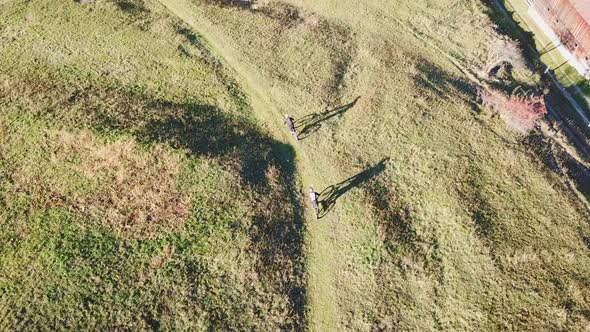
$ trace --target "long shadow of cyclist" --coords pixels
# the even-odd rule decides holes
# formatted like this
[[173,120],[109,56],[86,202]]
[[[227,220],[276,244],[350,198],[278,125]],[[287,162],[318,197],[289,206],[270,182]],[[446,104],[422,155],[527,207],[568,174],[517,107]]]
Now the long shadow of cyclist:
[[319,200],[321,208],[318,218],[322,218],[324,216],[334,207],[336,202],[339,198],[350,190],[361,185],[385,171],[386,165],[390,158],[383,158],[380,162],[373,166],[337,184],[329,186],[320,193]]
[[302,140],[308,137],[315,132],[321,127],[322,122],[343,114],[352,108],[357,103],[360,98],[360,96],[350,103],[340,107],[331,110],[327,110],[323,112],[319,113],[315,113],[307,115],[296,121],[296,129],[302,128],[299,133],[299,139]]

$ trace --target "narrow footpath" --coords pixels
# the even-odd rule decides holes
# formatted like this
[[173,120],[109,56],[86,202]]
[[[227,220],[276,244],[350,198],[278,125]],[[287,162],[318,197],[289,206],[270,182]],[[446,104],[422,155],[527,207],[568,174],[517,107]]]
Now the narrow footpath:
[[[199,35],[205,40],[207,46],[211,51],[234,75],[237,82],[250,99],[251,105],[256,117],[277,140],[284,142],[292,142],[289,133],[285,128],[283,115],[289,112],[290,105],[281,104],[280,92],[267,85],[256,69],[240,59],[240,52],[232,47],[232,43],[217,29],[207,20],[197,15],[198,9],[188,0],[157,0],[176,16],[186,23]],[[306,211],[306,253],[307,315],[307,327],[312,331],[339,331],[338,319],[339,315],[334,282],[335,265],[338,260],[336,256],[337,252],[331,245],[330,236],[330,226],[333,216],[329,215],[317,222],[311,211]],[[316,174],[312,171],[322,165],[314,165],[313,160],[306,157],[305,151],[299,146],[294,146],[297,156],[296,164],[297,174],[302,180],[305,188],[314,183],[318,188],[334,183],[343,177],[338,174]],[[307,209],[309,204],[306,200],[303,204]]]

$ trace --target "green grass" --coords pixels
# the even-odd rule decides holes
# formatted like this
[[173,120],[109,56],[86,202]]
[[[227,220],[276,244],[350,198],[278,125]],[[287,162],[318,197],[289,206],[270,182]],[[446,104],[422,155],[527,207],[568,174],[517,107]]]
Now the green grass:
[[[360,95],[359,102],[343,115],[322,123],[320,128],[300,144],[298,153],[305,182],[322,190],[351,176],[387,157],[392,158],[383,173],[343,195],[325,218],[309,224],[307,262],[309,274],[310,329],[314,330],[416,330],[482,330],[572,328],[585,325],[584,281],[579,272],[587,262],[568,267],[569,263],[548,257],[562,257],[568,253],[582,260],[587,249],[579,233],[588,216],[557,177],[533,156],[521,137],[492,115],[472,108],[476,92],[450,57],[469,71],[477,72],[484,62],[477,55],[485,55],[498,36],[491,28],[480,29],[491,25],[483,5],[468,1],[450,1],[423,8],[413,3],[312,2],[291,1],[298,18],[288,29],[275,18],[285,5],[272,5],[258,13],[202,6],[191,12],[201,20],[208,20],[215,31],[208,39],[216,41],[226,57],[242,59],[236,65],[258,85],[254,89],[266,91],[278,118],[286,111],[298,118],[349,103]],[[342,67],[341,60],[327,50],[351,47]],[[444,57],[424,39],[451,55]],[[448,8],[460,9],[466,15],[451,14]],[[343,84],[329,84],[337,77],[344,77]],[[324,32],[334,44],[324,45]],[[530,264],[522,266],[520,259],[530,259]],[[562,290],[555,287],[555,280],[560,280]],[[292,47],[304,37],[304,45]]]
[[[486,5],[474,0],[412,1],[272,1],[255,11],[209,5],[197,0],[101,1],[91,5],[15,0],[0,4],[0,67],[0,136],[0,282],[2,329],[138,329],[370,331],[377,330],[529,330],[581,330],[589,324],[588,209],[536,151],[545,147],[541,141],[512,130],[499,117],[476,105],[476,88],[472,80],[484,68],[500,35],[493,29]],[[309,184],[319,192],[326,209],[318,221],[302,208]],[[282,122],[285,113],[293,114],[304,140],[291,142]],[[536,85],[535,74],[523,70],[512,84]]]
[[0,144],[1,229],[0,290],[2,297],[1,329],[129,329],[250,330],[297,329],[304,324],[303,311],[301,208],[293,188],[295,177],[288,156],[294,153],[290,148],[268,136],[250,117],[247,99],[216,60],[182,22],[161,13],[158,8],[124,12],[110,1],[88,7],[66,2],[57,7],[51,2],[39,1],[34,3],[11,2],[1,13],[1,30],[16,32],[4,47],[0,92],[0,129],[3,138]]

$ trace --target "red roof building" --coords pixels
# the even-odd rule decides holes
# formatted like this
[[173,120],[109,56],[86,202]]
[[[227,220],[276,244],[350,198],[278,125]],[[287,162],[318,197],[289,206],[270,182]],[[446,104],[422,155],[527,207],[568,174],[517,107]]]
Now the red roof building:
[[[580,74],[587,76],[589,74],[588,69],[590,69],[590,0],[527,0],[530,6],[538,12],[547,26],[552,30],[559,39],[560,45],[566,48],[586,71]],[[580,66],[575,66],[580,72]]]

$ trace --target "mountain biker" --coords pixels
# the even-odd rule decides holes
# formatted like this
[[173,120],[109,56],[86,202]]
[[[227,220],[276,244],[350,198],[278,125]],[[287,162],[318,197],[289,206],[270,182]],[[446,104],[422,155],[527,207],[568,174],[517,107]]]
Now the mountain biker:
[[298,140],[297,131],[296,133],[295,124],[295,119],[291,116],[287,114],[285,114],[285,122],[293,137],[297,140]]
[[310,187],[310,194],[309,194],[312,206],[315,212],[317,219],[319,216],[319,208],[317,198],[318,200],[319,194],[314,191],[313,187]]

